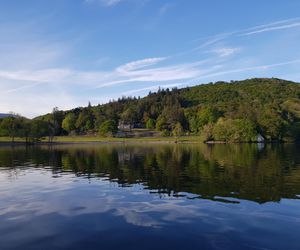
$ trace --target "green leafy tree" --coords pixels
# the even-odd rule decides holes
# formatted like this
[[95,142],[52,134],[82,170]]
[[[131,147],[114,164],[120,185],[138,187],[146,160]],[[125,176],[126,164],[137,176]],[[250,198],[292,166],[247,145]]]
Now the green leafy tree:
[[214,125],[213,123],[209,123],[205,125],[204,125],[200,135],[203,142],[205,142],[213,140],[213,133]]
[[17,115],[15,115],[13,116],[7,117],[2,119],[0,130],[2,132],[0,132],[3,136],[7,136],[11,137],[13,143],[15,138],[15,137],[20,136],[21,122],[21,117]]
[[20,127],[18,132],[18,136],[22,138],[25,138],[26,143],[28,143],[29,142],[31,129],[32,120],[27,119],[23,117],[21,117],[20,122]]
[[167,130],[168,130],[168,124],[166,118],[163,116],[159,116],[156,123],[156,130],[160,131]]
[[[255,78],[242,81],[220,82],[206,84],[180,89],[167,90],[161,89],[155,93],[150,93],[146,98],[136,98],[124,97],[106,104],[79,108],[63,112],[55,108],[52,113],[39,117],[39,119],[47,121],[49,126],[49,139],[56,135],[61,135],[65,133],[66,124],[62,124],[67,115],[72,112],[77,118],[75,124],[77,133],[85,134],[94,132],[107,120],[119,121],[120,120],[130,124],[138,123],[147,127],[153,126],[152,122],[147,123],[149,119],[156,120],[155,127],[158,131],[167,131],[171,133],[179,122],[185,131],[200,135],[206,138],[212,138],[212,134],[221,126],[233,125],[235,130],[234,134],[231,128],[226,129],[227,133],[219,131],[218,136],[230,138],[227,140],[245,140],[244,131],[237,120],[248,121],[254,126],[256,130],[268,140],[300,140],[299,132],[300,116],[300,84],[275,78]],[[229,120],[222,125],[218,120],[221,116],[224,121]],[[241,122],[243,126],[248,126],[248,123]],[[15,136],[22,130],[18,129]],[[211,128],[216,125],[216,129]],[[224,135],[229,132],[229,136]]]
[[121,115],[121,117],[122,121],[130,125],[130,129],[134,124],[136,121],[137,123],[137,115],[138,117],[137,111],[134,107],[130,107],[126,109]]
[[48,130],[48,141],[51,142],[52,142],[55,135],[60,135],[62,131],[62,127],[63,113],[62,111],[59,111],[57,107],[54,107],[51,114],[47,116]]
[[156,123],[154,119],[150,118],[149,118],[146,124],[146,128],[149,129],[154,129],[156,125]]
[[265,108],[260,114],[258,120],[258,125],[260,129],[262,134],[268,139],[271,140],[282,139],[285,133],[285,122],[280,113],[272,108]]
[[163,131],[162,129],[161,136],[166,137],[170,136],[171,134],[169,130],[165,129]]
[[163,109],[162,114],[158,117],[156,125],[156,129],[160,131],[165,130],[172,131],[178,122],[182,125],[186,124],[186,119],[182,108],[179,107],[181,106],[170,107],[172,106],[168,106]]
[[30,133],[29,135],[32,142],[36,142],[40,140],[42,138],[48,135],[48,123],[45,121],[39,119],[35,119],[31,121],[30,126]]
[[220,117],[220,113],[214,108],[210,107],[207,107],[200,109],[195,116],[193,116],[190,120],[190,127],[192,131],[192,132],[197,133],[201,131],[204,126],[210,123],[215,123],[218,119]]
[[75,124],[76,122],[76,117],[74,113],[68,113],[65,117],[62,123],[62,128],[68,132],[70,133],[70,132],[75,130],[76,128]]
[[84,132],[86,123],[88,120],[88,114],[85,109],[81,111],[76,121],[75,125],[76,129],[80,132]]
[[108,121],[103,122],[100,127],[99,130],[99,135],[101,136],[110,137],[114,135],[116,132],[117,134],[118,129],[116,124],[115,121],[111,120],[106,120]]
[[215,140],[231,142],[247,142],[256,141],[257,137],[256,139],[257,134],[255,126],[251,121],[243,119],[226,119],[220,118],[213,128],[213,137]]
[[177,122],[172,132],[173,136],[177,137],[182,136],[184,131],[182,125],[178,122]]

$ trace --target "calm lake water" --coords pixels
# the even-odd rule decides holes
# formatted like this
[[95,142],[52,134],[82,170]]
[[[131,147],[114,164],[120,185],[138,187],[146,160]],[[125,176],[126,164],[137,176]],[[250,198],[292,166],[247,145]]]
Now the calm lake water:
[[71,145],[31,147],[0,147],[0,249],[140,249],[277,249],[283,250],[300,249],[300,162],[299,145],[253,145],[129,145]]

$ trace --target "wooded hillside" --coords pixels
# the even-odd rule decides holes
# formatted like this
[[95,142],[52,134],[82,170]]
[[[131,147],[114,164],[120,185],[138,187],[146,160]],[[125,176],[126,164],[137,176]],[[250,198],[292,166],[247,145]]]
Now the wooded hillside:
[[[121,128],[131,128],[135,127],[153,129],[161,132],[163,136],[179,136],[185,134],[199,134],[203,140],[238,141],[248,142],[257,141],[258,135],[267,140],[282,140],[287,141],[300,139],[300,84],[279,79],[256,78],[242,81],[221,82],[212,83],[179,89],[162,89],[143,98],[136,98],[124,97],[103,105],[82,107],[67,111],[60,111],[55,108],[53,113],[38,117],[31,121],[35,130],[47,135],[57,135],[99,133],[106,136],[112,136]],[[8,135],[7,120],[14,120],[18,118],[4,118],[0,125],[2,135]]]

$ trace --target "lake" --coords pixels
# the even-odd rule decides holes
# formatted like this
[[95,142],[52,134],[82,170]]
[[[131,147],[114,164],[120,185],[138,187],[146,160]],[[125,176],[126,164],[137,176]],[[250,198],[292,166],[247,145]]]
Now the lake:
[[153,249],[278,249],[282,250],[300,249],[300,163],[299,146],[290,144],[282,145],[247,144],[241,145],[162,145],[129,145],[84,144],[80,145],[66,145],[27,147],[19,146],[14,147],[4,146],[0,147],[0,249]]

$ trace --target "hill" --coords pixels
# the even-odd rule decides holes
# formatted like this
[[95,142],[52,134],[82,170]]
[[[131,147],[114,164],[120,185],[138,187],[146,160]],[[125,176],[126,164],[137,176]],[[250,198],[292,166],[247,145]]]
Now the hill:
[[1,113],[0,114],[0,119],[3,118],[9,117],[13,117],[14,115],[13,114]]
[[78,108],[65,112],[60,113],[62,128],[59,133],[68,132],[84,134],[89,131],[98,130],[104,122],[111,121],[112,125],[119,124],[119,128],[127,129],[134,127],[144,127],[161,131],[163,135],[180,135],[184,133],[201,134],[204,140],[239,141],[255,141],[259,133],[265,140],[293,140],[299,137],[298,131],[300,114],[300,85],[294,82],[272,78],[256,78],[241,81],[219,82],[178,89],[162,89],[143,98],[129,98],[124,97],[106,104],[92,107]]
[[262,140],[275,141],[292,141],[300,139],[300,84],[294,82],[273,78],[255,78],[241,81],[220,82],[205,84],[179,89],[161,89],[143,98],[124,97],[103,105],[82,107],[67,111],[59,111],[55,109],[53,113],[35,118],[34,121],[43,121],[48,123],[48,128],[52,127],[52,134],[58,135],[75,134],[86,134],[99,133],[106,136],[119,135],[118,130],[129,130],[133,128],[146,128],[158,131],[164,136],[179,136],[185,134],[199,134],[203,140],[247,142]]

